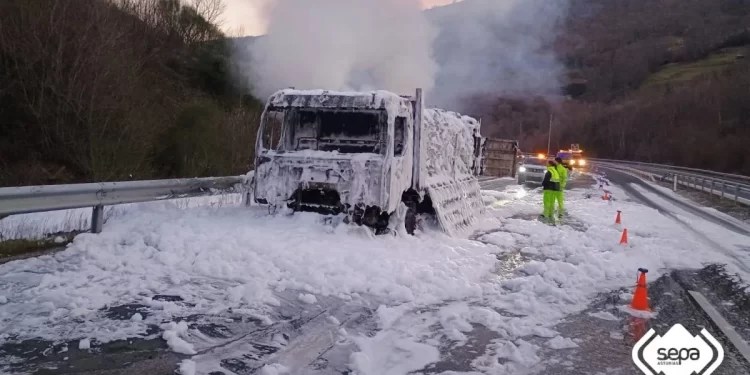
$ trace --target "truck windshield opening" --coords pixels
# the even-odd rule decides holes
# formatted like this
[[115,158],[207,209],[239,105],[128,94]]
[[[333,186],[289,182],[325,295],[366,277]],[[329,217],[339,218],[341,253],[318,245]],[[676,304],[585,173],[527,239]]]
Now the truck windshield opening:
[[290,108],[280,111],[268,112],[266,126],[273,125],[270,120],[281,116],[284,129],[284,138],[281,142],[281,147],[286,150],[307,150],[336,151],[340,153],[381,153],[384,149],[384,138],[383,134],[386,128],[386,122],[387,116],[385,111],[375,110],[347,110],[312,108]]

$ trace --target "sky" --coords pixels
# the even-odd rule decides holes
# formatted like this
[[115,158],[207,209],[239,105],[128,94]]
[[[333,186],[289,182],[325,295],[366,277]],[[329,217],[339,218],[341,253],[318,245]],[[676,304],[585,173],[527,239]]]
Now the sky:
[[[260,35],[264,33],[265,27],[265,23],[263,19],[261,10],[264,4],[270,0],[224,0],[226,7],[223,17],[223,21],[222,28],[231,36]],[[421,0],[425,8],[430,8],[451,3],[455,0]]]

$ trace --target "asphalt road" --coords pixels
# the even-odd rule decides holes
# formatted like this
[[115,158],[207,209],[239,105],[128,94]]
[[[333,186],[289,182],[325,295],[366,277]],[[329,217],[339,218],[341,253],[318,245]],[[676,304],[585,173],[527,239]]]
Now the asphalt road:
[[[747,312],[750,307],[748,297],[724,272],[721,266],[710,266],[698,271],[676,270],[656,280],[650,280],[648,289],[651,308],[657,315],[647,320],[633,317],[621,309],[631,302],[620,295],[633,290],[621,290],[599,296],[585,312],[569,318],[554,329],[578,342],[579,349],[548,350],[542,354],[548,366],[540,374],[559,375],[603,374],[614,375],[644,375],[632,362],[632,347],[651,327],[663,336],[675,323],[680,323],[694,336],[704,327],[720,342],[725,352],[724,361],[713,375],[733,375],[750,374],[750,365],[734,347],[688,294],[688,290],[700,291],[738,331],[746,340],[750,332]],[[617,319],[603,319],[595,316],[604,312]]]
[[[518,184],[516,178],[508,177],[497,178],[497,177],[480,176],[479,179],[480,186],[482,190],[504,190],[507,186]],[[568,189],[589,188],[595,181],[588,175],[574,172],[570,175],[570,179]],[[526,183],[522,186],[530,190],[541,188],[541,184],[533,183]]]
[[[726,353],[724,362],[714,374],[750,374],[750,365],[737,351],[687,292],[691,290],[701,292],[732,326],[745,341],[750,342],[750,298],[744,287],[736,282],[735,278],[725,272],[723,265],[715,264],[700,270],[676,270],[649,284],[649,295],[653,310],[658,312],[657,316],[649,320],[646,329],[654,327],[661,335],[675,323],[682,323],[693,335],[704,327],[720,341]],[[602,367],[599,362],[618,363],[627,363],[634,342],[632,324],[622,326],[622,320],[613,323],[590,317],[585,313],[558,327],[561,332],[568,331],[586,337],[585,346],[594,358],[593,362],[572,361],[575,372],[556,372],[562,375],[576,373],[590,365],[592,372],[582,372],[595,374],[600,371],[610,374],[642,374],[632,366],[615,367],[609,366]],[[669,195],[638,178],[614,169],[601,168],[610,182],[622,188],[630,198],[656,209],[688,228],[692,227],[668,208],[645,196],[632,186],[635,185],[657,195],[671,204],[685,211],[747,237],[750,245],[750,232],[747,227],[710,213]],[[623,319],[629,319],[615,306],[624,304],[617,292],[602,297],[599,302],[593,304],[592,309],[605,310]],[[714,247],[718,251],[728,251],[697,231],[707,246]],[[600,361],[596,360],[597,356],[602,357]],[[553,356],[560,354],[554,351]]]
[[697,216],[705,220],[712,222],[737,233],[750,236],[750,230],[745,226],[741,226],[733,222],[712,214],[667,194],[642,180],[636,177],[614,169],[604,168],[599,168],[606,172],[606,177],[612,182],[623,188],[628,196],[643,204],[654,208],[678,221],[682,221],[674,215],[674,213],[645,196],[630,185],[634,184],[650,192],[658,195],[663,199],[685,211]]

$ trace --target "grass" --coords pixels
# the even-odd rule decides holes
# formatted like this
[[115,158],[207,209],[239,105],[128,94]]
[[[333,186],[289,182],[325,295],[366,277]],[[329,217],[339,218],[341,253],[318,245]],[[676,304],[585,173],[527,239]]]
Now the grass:
[[703,59],[691,62],[677,63],[667,64],[658,71],[654,73],[644,82],[643,87],[668,84],[688,82],[700,76],[714,72],[717,72],[731,66],[737,62],[737,56],[742,55],[746,56],[750,51],[750,47],[734,47],[732,48],[726,48],[713,53]]
[[64,248],[67,244],[71,242],[76,233],[69,233],[43,239],[18,239],[8,240],[0,242],[0,263],[11,260],[23,257],[26,255],[35,255],[40,252],[47,250],[58,248]]

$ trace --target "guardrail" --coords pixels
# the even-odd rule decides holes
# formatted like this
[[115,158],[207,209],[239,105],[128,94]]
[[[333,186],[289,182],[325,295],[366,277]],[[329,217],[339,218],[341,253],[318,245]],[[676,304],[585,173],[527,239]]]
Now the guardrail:
[[673,172],[680,172],[684,174],[688,174],[714,177],[732,181],[743,182],[750,184],[750,176],[739,175],[692,168],[678,166],[641,162],[593,158],[586,158],[591,162],[600,162],[636,166],[642,168],[654,169],[659,170]]
[[734,202],[750,206],[750,177],[746,176],[690,168],[656,164],[602,159],[588,159],[594,164],[625,171],[655,182],[670,182],[675,192],[680,185],[691,189],[705,192],[721,198],[733,200]]
[[246,192],[245,186],[247,176],[238,176],[158,180],[115,182],[57,185],[49,185],[0,188],[0,218],[10,215],[69,209],[92,207],[91,233],[100,233],[102,229],[104,206],[199,196],[204,195],[208,192],[223,191]]

